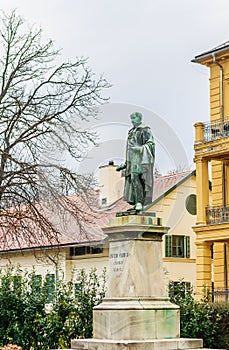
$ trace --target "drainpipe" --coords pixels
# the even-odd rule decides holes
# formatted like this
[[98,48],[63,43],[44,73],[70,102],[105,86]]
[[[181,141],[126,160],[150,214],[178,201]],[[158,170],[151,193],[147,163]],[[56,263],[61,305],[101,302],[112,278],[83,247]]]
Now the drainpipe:
[[225,297],[225,301],[228,301],[228,293],[227,295],[228,287],[228,276],[227,261],[227,245],[228,244],[224,243],[224,284],[226,293]]
[[[215,54],[212,54],[213,59],[213,63],[217,65],[220,69],[220,116],[222,128],[222,132],[223,131],[224,123],[224,100],[223,81],[223,67],[216,59],[216,58]],[[222,165],[222,197],[223,206],[226,207],[226,195],[225,176],[225,165],[223,160]]]
[[223,126],[224,120],[224,99],[223,82],[223,67],[216,59],[215,54],[212,54],[213,59],[213,63],[217,65],[220,69],[220,114],[222,126]]

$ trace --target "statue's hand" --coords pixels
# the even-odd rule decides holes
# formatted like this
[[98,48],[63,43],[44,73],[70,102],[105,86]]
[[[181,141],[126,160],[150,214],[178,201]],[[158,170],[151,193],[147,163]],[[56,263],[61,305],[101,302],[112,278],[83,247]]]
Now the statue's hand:
[[126,168],[126,164],[122,164],[116,167],[116,171],[120,171]]

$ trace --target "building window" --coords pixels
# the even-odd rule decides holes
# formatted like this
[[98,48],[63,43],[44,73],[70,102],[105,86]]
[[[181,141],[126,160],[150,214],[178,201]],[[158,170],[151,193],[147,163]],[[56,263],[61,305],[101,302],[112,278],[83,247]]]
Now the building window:
[[192,194],[188,196],[185,201],[185,206],[190,215],[196,215],[197,212],[196,207],[196,195],[194,194]]
[[103,248],[98,246],[90,247],[92,246],[80,246],[78,247],[70,247],[70,256],[78,256],[90,254],[101,254],[103,252]]
[[79,255],[77,256],[83,255],[90,254],[90,247],[88,246],[82,246],[80,247],[75,247],[74,255]]
[[107,198],[105,196],[103,199],[102,197],[101,204],[103,205],[107,204]]
[[169,284],[169,297],[175,297],[177,295],[184,298],[187,293],[190,292],[191,288],[191,284],[190,282],[178,281],[170,281]]
[[174,235],[166,235],[165,238],[165,257],[185,258],[190,258],[190,237],[188,236]]
[[173,235],[172,238],[172,256],[175,257],[184,257],[184,237],[182,236],[177,236]]
[[102,253],[103,249],[104,248],[98,247],[91,247],[90,253],[93,254],[98,254]]

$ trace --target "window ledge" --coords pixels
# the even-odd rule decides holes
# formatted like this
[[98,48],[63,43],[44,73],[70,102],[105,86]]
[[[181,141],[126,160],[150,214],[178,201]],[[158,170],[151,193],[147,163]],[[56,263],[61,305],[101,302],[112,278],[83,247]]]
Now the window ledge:
[[196,263],[196,259],[190,258],[185,258],[169,257],[164,257],[163,260],[163,262],[172,262],[187,263]]

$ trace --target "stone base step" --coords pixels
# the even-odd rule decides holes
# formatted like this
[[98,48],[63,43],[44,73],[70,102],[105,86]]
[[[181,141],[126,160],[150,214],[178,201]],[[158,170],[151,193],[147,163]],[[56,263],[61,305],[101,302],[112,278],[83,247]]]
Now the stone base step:
[[202,339],[178,338],[174,338],[170,339],[163,339],[141,340],[117,340],[95,339],[78,339],[72,340],[71,345],[72,350],[133,350],[191,350],[195,349],[196,350],[200,349],[203,350],[203,343]]

